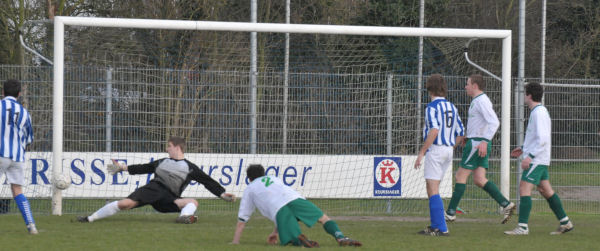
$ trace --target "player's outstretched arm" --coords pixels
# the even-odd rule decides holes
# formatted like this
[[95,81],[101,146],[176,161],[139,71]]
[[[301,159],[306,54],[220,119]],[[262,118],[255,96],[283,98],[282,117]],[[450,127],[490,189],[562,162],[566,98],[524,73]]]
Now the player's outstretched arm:
[[243,231],[245,227],[245,222],[243,222],[239,221],[237,224],[234,236],[232,241],[231,244],[239,244],[241,237]]
[[109,174],[113,175],[121,171],[126,171],[127,169],[127,165],[119,163],[114,159],[112,159],[112,164],[108,164],[107,166],[107,170]]
[[223,192],[220,196],[220,198],[228,202],[235,202],[236,198],[234,194]]

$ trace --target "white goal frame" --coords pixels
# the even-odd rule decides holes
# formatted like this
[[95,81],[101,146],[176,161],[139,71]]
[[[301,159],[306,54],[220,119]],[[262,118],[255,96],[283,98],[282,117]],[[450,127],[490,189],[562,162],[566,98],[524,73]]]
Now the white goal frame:
[[[62,168],[55,168],[63,165],[63,133],[64,65],[64,25],[77,26],[126,28],[151,29],[196,30],[254,32],[285,33],[335,34],[344,35],[389,36],[424,37],[476,38],[497,39],[502,39],[502,75],[501,150],[501,193],[509,199],[510,183],[510,161],[509,157],[510,149],[511,77],[511,48],[512,30],[472,29],[426,28],[391,27],[375,26],[320,25],[294,24],[258,23],[232,22],[188,21],[172,20],[109,18],[55,16],[54,22],[53,107],[52,176],[58,175],[62,172]],[[52,215],[62,215],[62,191],[53,187],[52,198]],[[256,105],[254,101],[251,105]]]

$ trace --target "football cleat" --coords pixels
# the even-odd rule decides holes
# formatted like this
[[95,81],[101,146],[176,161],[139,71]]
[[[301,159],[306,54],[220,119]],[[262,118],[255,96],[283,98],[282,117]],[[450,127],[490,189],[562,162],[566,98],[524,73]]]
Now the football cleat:
[[30,223],[32,224],[27,225],[27,227],[29,234],[36,235],[39,233],[35,225],[36,224]]
[[565,224],[560,224],[556,231],[549,233],[552,235],[559,235],[570,231],[574,229],[574,227],[571,221],[570,220]]
[[76,220],[79,222],[85,223],[89,222],[88,216],[77,216]]
[[341,246],[353,246],[358,247],[362,246],[362,243],[356,240],[351,239],[347,237],[345,237],[343,238],[337,239],[338,244]]
[[444,214],[446,222],[454,222],[456,219],[456,215],[451,215],[449,214],[445,211],[444,210]]
[[514,203],[510,202],[511,203],[502,209],[503,217],[502,224],[506,224],[510,219],[514,212],[516,208],[516,206]]
[[503,232],[508,235],[528,235],[529,233],[529,232],[528,228],[524,228],[520,226],[517,226],[515,229],[508,231]]
[[418,232],[417,233],[422,235],[433,236],[445,236],[445,237],[449,236],[449,231],[443,232],[436,228],[432,228],[431,226],[427,226],[425,229]]
[[187,224],[192,224],[197,222],[198,217],[194,215],[182,215],[176,218],[176,223]]
[[319,247],[319,244],[315,241],[309,240],[304,234],[300,234],[298,237],[298,239],[300,243],[303,247],[310,248],[315,248]]

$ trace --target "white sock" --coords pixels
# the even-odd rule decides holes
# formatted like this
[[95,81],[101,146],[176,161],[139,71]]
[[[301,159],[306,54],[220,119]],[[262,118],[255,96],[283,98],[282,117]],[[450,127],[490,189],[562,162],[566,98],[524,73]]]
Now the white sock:
[[519,226],[525,229],[528,229],[528,224],[524,223],[518,223],[518,227]]
[[188,203],[182,208],[180,216],[189,215],[193,215],[195,212],[197,208],[195,204],[193,203]]
[[111,216],[115,214],[120,211],[119,207],[118,206],[118,201],[114,201],[108,204],[107,204],[88,217],[89,222],[93,222],[93,221]]

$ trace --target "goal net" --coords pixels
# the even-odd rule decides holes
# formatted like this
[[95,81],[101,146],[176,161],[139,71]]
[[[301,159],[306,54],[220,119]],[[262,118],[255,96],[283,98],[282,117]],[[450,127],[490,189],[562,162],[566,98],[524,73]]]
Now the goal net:
[[[45,95],[54,95],[53,153],[32,150],[30,158],[39,159],[30,179],[37,181],[29,189],[34,197],[50,197],[53,191],[49,182],[54,174],[65,173],[71,177],[72,185],[64,191],[54,190],[55,214],[92,212],[107,201],[123,198],[149,181],[152,175],[107,174],[106,166],[112,158],[130,164],[139,164],[166,157],[166,141],[171,136],[180,136],[186,139],[186,158],[196,164],[229,191],[240,197],[246,185],[245,168],[252,163],[262,164],[269,174],[276,176],[328,211],[349,214],[372,214],[390,212],[418,212],[428,207],[421,199],[427,198],[422,169],[413,169],[415,156],[423,142],[422,131],[423,111],[429,99],[421,83],[432,73],[443,73],[449,85],[449,99],[458,105],[464,120],[469,102],[463,91],[465,77],[476,70],[464,60],[464,45],[472,37],[482,38],[473,47],[484,47],[471,55],[471,60],[484,64],[486,69],[501,75],[504,81],[491,79],[491,92],[500,118],[508,83],[510,64],[503,54],[510,51],[510,35],[509,31],[268,24],[58,17],[55,19],[54,92]],[[201,185],[192,182],[182,196],[201,199],[200,211],[236,211],[237,207],[218,200]],[[452,191],[452,171],[449,170],[441,184],[441,197],[450,198]],[[418,76],[418,35],[424,36],[423,79]],[[258,31],[254,71],[250,31]],[[502,151],[498,132],[493,154],[499,159]],[[285,32],[289,32],[289,50],[285,50]],[[495,176],[499,184],[502,175]]]

